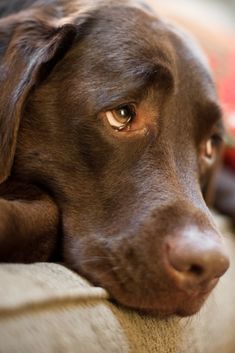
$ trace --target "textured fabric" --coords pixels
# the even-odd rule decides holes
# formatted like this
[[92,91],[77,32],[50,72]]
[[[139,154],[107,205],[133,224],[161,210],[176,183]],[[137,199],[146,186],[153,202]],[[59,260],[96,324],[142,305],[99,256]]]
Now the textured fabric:
[[113,305],[108,299],[108,294],[104,289],[94,287],[81,277],[61,265],[44,263],[25,265],[1,264],[0,269],[0,353],[135,353],[235,353],[235,240],[228,234],[227,225],[222,219],[220,227],[226,235],[226,242],[231,255],[232,265],[200,313],[191,318],[172,318],[163,320],[143,315],[133,311]]

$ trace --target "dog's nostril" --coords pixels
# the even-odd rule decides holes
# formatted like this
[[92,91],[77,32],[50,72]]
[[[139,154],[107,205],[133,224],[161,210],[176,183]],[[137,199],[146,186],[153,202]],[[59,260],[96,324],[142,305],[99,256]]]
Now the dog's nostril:
[[204,271],[203,267],[198,265],[191,265],[191,266],[188,271],[189,272],[197,276],[199,276],[203,275]]

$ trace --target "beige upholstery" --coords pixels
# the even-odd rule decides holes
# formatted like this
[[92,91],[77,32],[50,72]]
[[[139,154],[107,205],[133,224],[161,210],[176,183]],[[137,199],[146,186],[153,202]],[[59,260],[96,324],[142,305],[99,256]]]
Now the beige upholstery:
[[235,240],[224,229],[224,221],[222,221],[221,226],[225,235],[227,245],[231,254],[232,266],[199,314],[191,318],[180,319],[172,318],[165,320],[145,316],[111,304],[108,299],[108,295],[105,290],[91,286],[88,282],[61,265],[41,263],[30,265],[0,265],[0,353],[122,353],[213,353],[235,353]]

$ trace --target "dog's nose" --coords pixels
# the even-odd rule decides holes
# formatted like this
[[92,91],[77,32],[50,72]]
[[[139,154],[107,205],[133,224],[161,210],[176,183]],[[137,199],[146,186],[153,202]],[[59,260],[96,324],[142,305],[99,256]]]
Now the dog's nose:
[[220,277],[225,273],[229,266],[229,260],[222,242],[218,235],[207,233],[202,233],[199,231],[194,229],[190,229],[184,232],[180,236],[168,237],[167,242],[167,253],[166,253],[169,272],[177,287],[191,293],[192,291],[197,293],[210,291],[215,285]]

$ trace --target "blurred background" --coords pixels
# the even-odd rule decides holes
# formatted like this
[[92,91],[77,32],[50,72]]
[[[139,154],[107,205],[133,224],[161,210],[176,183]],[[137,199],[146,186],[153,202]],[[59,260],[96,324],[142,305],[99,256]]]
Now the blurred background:
[[226,142],[227,146],[225,150],[225,163],[235,171],[235,0],[154,0],[162,13],[166,11],[166,15],[182,27],[186,28],[193,33],[207,54],[216,82],[220,99],[224,114],[224,119],[227,131]]
[[200,16],[200,22],[209,18],[213,21],[217,21],[222,22],[227,26],[231,26],[235,27],[235,0],[158,0],[159,4],[161,2],[168,4],[175,9],[177,13],[179,11],[183,14],[187,14],[190,16],[196,16],[196,15]]

